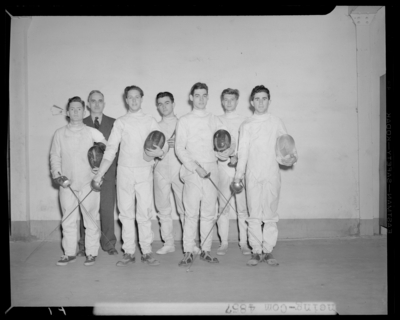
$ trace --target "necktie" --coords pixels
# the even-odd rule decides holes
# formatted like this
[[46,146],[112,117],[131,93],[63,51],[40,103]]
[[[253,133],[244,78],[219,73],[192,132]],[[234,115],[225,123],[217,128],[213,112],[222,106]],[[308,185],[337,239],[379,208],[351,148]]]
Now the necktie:
[[94,125],[96,129],[99,129],[100,123],[99,125],[98,117],[95,117],[95,120]]

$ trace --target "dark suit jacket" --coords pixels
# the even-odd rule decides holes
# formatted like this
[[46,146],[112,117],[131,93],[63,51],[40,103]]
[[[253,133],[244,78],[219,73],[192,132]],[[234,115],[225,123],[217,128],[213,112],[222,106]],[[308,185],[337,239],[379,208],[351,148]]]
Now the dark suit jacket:
[[[102,117],[102,121],[100,125],[99,130],[104,136],[108,141],[115,119],[107,116],[103,114]],[[104,180],[114,180],[115,182],[116,172],[116,167],[118,155],[118,151],[112,164],[106,173],[104,177]],[[83,119],[83,123],[90,127],[94,127],[94,123],[91,116],[89,116]]]

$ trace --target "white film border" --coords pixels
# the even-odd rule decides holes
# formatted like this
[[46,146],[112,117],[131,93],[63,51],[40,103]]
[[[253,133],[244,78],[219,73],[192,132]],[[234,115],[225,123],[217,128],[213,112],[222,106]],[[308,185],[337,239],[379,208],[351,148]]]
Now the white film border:
[[96,303],[93,311],[95,315],[333,315],[337,314],[336,305],[334,302],[263,302],[250,303],[248,302],[192,303],[107,303]]

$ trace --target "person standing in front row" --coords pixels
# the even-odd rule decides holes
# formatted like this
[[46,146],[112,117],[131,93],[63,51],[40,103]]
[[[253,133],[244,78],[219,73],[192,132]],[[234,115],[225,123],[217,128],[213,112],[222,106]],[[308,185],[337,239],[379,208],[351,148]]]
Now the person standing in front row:
[[[116,237],[114,231],[114,212],[116,196],[116,188],[115,183],[116,171],[117,155],[112,164],[106,173],[101,187],[100,196],[100,219],[102,235],[101,233],[100,242],[102,249],[112,255],[117,255],[118,253],[115,247],[116,243]],[[90,115],[83,119],[83,123],[90,127],[94,128],[100,131],[108,141],[115,119],[107,116],[103,112],[105,105],[104,96],[99,90],[94,90],[89,93],[88,100],[88,106],[90,110]],[[76,256],[86,256],[84,251],[85,245],[84,236],[85,232],[83,224],[83,220],[81,220],[80,227],[80,233],[81,237],[78,243],[80,249]]]
[[[77,225],[76,221],[79,213],[77,196],[81,201],[87,195],[88,195],[80,207],[83,212],[83,221],[86,229],[85,236],[85,252],[87,257],[84,263],[85,266],[90,266],[94,264],[98,254],[100,234],[100,228],[97,223],[100,200],[100,195],[96,192],[91,192],[91,181],[98,169],[91,169],[87,156],[88,150],[93,146],[94,142],[102,143],[106,146],[107,142],[101,132],[87,126],[83,122],[83,118],[85,111],[85,104],[80,97],[72,97],[68,102],[66,109],[69,119],[69,123],[55,132],[51,146],[50,157],[51,173],[56,183],[60,185],[59,194],[63,218],[62,223],[62,232],[63,236],[62,243],[64,254],[57,263],[60,267],[76,261],[77,233]],[[71,183],[70,188],[63,186],[61,176],[68,178]]]
[[[217,251],[217,255],[225,255],[227,251],[228,247],[230,205],[226,206],[226,199],[229,199],[231,195],[231,191],[230,186],[234,178],[235,172],[235,167],[227,165],[234,161],[236,164],[237,156],[233,156],[231,161],[227,160],[222,161],[218,160],[219,184],[219,188],[225,196],[223,198],[220,193],[218,196],[219,208],[220,216],[218,222],[218,232],[221,239],[221,244]],[[246,117],[240,115],[236,112],[239,96],[239,90],[229,88],[222,91],[221,96],[221,100],[224,110],[224,114],[219,116],[219,118],[228,129],[231,134],[231,140],[237,144],[239,128],[240,126],[246,118]],[[246,221],[248,214],[245,192],[244,191],[235,195],[238,225],[239,229],[239,245],[243,254],[248,255],[252,253],[248,246],[247,224]],[[225,205],[226,207],[225,212],[221,213]]]
[[235,151],[235,145],[231,145],[231,147],[223,152],[214,152],[213,136],[216,131],[222,129],[227,130],[218,117],[206,111],[206,107],[208,99],[208,88],[206,84],[198,82],[191,87],[190,94],[190,99],[193,103],[193,110],[179,119],[176,130],[175,152],[183,164],[180,171],[180,176],[184,183],[183,196],[183,200],[185,212],[185,220],[183,236],[184,254],[184,258],[180,261],[179,266],[185,266],[190,265],[194,258],[193,255],[200,207],[201,208],[200,219],[200,228],[201,250],[200,259],[212,263],[219,263],[218,259],[211,256],[210,252],[212,243],[212,234],[204,241],[214,224],[214,219],[216,216],[217,191],[209,179],[205,179],[207,174],[211,173],[210,179],[213,179],[214,183],[218,184],[218,177],[217,156],[226,159]]
[[[168,146],[168,152],[162,160],[156,160],[154,172],[154,193],[155,205],[161,225],[161,235],[165,245],[156,252],[158,254],[164,254],[174,252],[175,248],[173,232],[173,228],[172,209],[170,200],[171,190],[172,189],[176,205],[177,212],[179,216],[183,228],[185,221],[182,199],[183,189],[183,184],[179,176],[179,172],[181,167],[181,163],[175,153],[175,148],[176,126],[178,120],[174,112],[175,105],[173,95],[169,92],[159,92],[156,97],[156,102],[157,108],[162,118],[159,123],[161,130],[164,134],[167,140]],[[201,250],[195,246],[196,254]]]
[[[128,113],[115,121],[98,173],[94,179],[95,182],[100,183],[102,177],[111,165],[120,144],[117,172],[117,197],[119,212],[119,218],[122,224],[122,235],[124,256],[116,265],[122,267],[135,262],[136,239],[135,218],[138,224],[139,242],[142,253],[141,261],[153,266],[159,265],[159,261],[153,257],[151,245],[154,237],[151,227],[151,219],[153,215],[153,171],[154,157],[164,157],[169,145],[165,144],[163,150],[157,146],[154,151],[144,151],[143,146],[148,135],[154,130],[161,131],[158,123],[152,116],[144,114],[141,107],[144,94],[142,89],[136,86],[127,86],[124,92],[125,100],[129,108]],[[137,209],[135,214],[135,197],[137,201]]]
[[[277,212],[281,183],[280,172],[275,149],[278,137],[287,133],[283,120],[267,112],[271,102],[269,90],[261,84],[252,89],[250,101],[255,110],[253,116],[249,118],[240,126],[237,167],[234,182],[240,182],[245,176],[245,182],[247,201],[250,216],[247,220],[249,225],[249,240],[252,251],[252,255],[247,265],[254,266],[263,261],[275,266],[279,264],[271,253],[277,242],[278,232],[277,224],[279,217]],[[298,158],[291,158],[292,163],[281,163],[287,165],[292,165]]]

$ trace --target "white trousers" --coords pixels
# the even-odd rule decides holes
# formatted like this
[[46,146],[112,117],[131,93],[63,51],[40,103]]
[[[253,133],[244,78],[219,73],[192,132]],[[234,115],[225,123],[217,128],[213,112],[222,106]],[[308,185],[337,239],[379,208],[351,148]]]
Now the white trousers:
[[[274,178],[274,179],[258,181],[253,173],[249,172],[246,175],[246,190],[247,202],[250,217],[247,219],[249,226],[249,240],[253,253],[271,253],[276,244],[278,235],[277,221],[279,221],[279,217],[277,211],[279,201],[280,187],[280,176]],[[265,226],[262,228],[262,223]]]
[[[184,182],[183,195],[183,201],[185,212],[185,219],[183,237],[184,252],[193,252],[195,244],[195,239],[198,226],[199,215],[200,213],[200,238],[202,246],[202,250],[207,251],[211,251],[212,239],[212,231],[204,244],[203,242],[213,226],[216,213],[217,191],[209,179],[203,179],[196,172],[192,173],[183,166],[181,168],[181,178]],[[210,177],[217,186],[218,184],[218,172],[217,163],[200,163],[203,168],[208,172],[212,172]]]
[[[222,195],[218,192],[219,212],[220,214],[225,206],[226,208],[217,221],[219,235],[223,244],[228,244],[230,212],[233,211],[231,205],[236,208],[238,215],[239,239],[240,247],[247,246],[247,226],[246,219],[249,217],[247,207],[245,190],[242,190],[242,192],[234,195],[227,206],[226,205],[226,201]],[[230,186],[234,178],[235,172],[235,168],[226,167],[226,164],[219,164],[218,168],[219,172],[219,182],[218,187],[228,201],[231,196],[231,191]]]
[[[153,178],[151,166],[130,168],[131,167],[118,166],[117,171],[117,197],[119,212],[119,219],[122,224],[122,237],[123,243],[122,248],[126,254],[134,254],[136,249],[136,233],[135,218],[138,224],[139,244],[143,255],[152,252],[151,246],[154,236],[151,227],[151,220],[153,213]],[[135,198],[137,202],[137,209],[135,205]]]
[[184,212],[182,200],[183,190],[183,184],[179,177],[179,171],[174,176],[170,176],[170,172],[165,172],[163,173],[156,170],[154,173],[154,188],[155,206],[158,212],[157,216],[159,217],[161,225],[161,236],[167,246],[174,246],[173,223],[171,201],[170,203],[171,190],[173,191],[177,212],[181,220],[183,227],[184,225]]
[[[76,222],[79,215],[79,208],[77,208],[68,216],[69,213],[78,205],[78,201],[69,188],[64,188],[60,187],[60,192],[59,194],[63,217],[65,219],[62,223],[62,232],[63,236],[62,241],[62,245],[65,255],[72,256],[76,256],[77,240],[78,242],[77,235],[78,228]],[[85,230],[85,251],[87,255],[97,256],[100,244],[100,227],[97,221],[99,218],[100,194],[99,192],[92,191],[89,195],[83,202],[80,207],[82,213]],[[80,191],[73,190],[81,201],[91,190],[90,184],[86,184]]]

